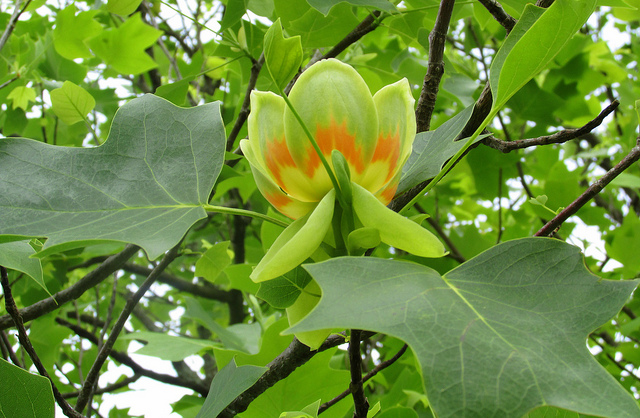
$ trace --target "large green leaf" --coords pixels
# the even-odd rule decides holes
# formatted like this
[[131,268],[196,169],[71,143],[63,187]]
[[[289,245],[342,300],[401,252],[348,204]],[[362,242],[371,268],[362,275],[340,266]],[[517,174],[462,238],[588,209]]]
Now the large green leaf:
[[217,373],[212,381],[208,395],[202,408],[196,418],[203,417],[215,417],[239,395],[254,384],[268,368],[248,365],[237,367],[234,359],[233,360]]
[[48,379],[44,377],[32,374],[25,370],[13,365],[0,358],[0,417],[43,418],[52,418],[55,416],[54,401],[51,385]]
[[153,260],[177,243],[194,222],[206,216],[203,207],[223,165],[225,134],[218,102],[185,110],[157,97],[148,94],[125,105],[116,113],[108,139],[102,146],[91,149],[57,147],[21,138],[0,138],[0,218],[0,242],[32,237],[48,237],[40,256],[103,241],[121,241],[140,245]]
[[556,0],[547,10],[528,4],[516,26],[512,30],[494,59],[490,71],[490,82],[493,98],[493,108],[497,109],[503,106],[509,99],[513,95],[535,75],[547,66],[573,36],[584,24],[592,13],[596,4],[596,0]]
[[[466,140],[455,140],[463,130],[473,111],[473,106],[469,106],[436,129],[432,131],[418,133],[414,141],[411,155],[403,168],[403,173],[397,190],[399,194],[420,183],[436,176],[440,171],[445,163],[465,145]],[[488,135],[481,135],[475,141],[482,139]]]
[[56,51],[63,57],[70,60],[77,58],[89,58],[94,57],[86,43],[88,40],[97,35],[102,31],[102,27],[99,22],[94,19],[99,10],[82,11],[76,15],[76,8],[73,4],[58,12],[54,32],[54,46]]
[[638,282],[601,280],[589,273],[577,248],[556,240],[531,238],[506,242],[496,246],[441,277],[436,271],[420,265],[392,260],[360,258],[340,258],[305,266],[322,288],[323,298],[310,315],[286,332],[297,332],[336,327],[364,329],[396,336],[409,344],[420,363],[426,391],[431,406],[439,417],[475,416],[520,417],[536,407],[547,405],[592,415],[620,418],[640,416],[640,410],[634,399],[593,359],[585,343],[587,335],[618,312]]

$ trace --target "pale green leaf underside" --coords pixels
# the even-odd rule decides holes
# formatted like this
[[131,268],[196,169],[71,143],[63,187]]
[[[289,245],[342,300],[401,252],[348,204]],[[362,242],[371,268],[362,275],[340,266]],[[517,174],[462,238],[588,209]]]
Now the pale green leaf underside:
[[0,228],[0,242],[17,240],[21,237],[48,237],[41,255],[103,241],[120,241],[140,245],[153,260],[176,244],[193,223],[207,215],[202,207],[206,202],[223,165],[225,134],[218,102],[188,109],[180,108],[151,94],[129,102],[116,113],[108,139],[102,146],[92,149],[57,147],[22,138],[0,138]]
[[44,377],[32,374],[25,370],[13,365],[0,358],[0,416],[5,417],[38,418],[53,418],[55,414],[53,393],[48,379]]
[[408,343],[419,360],[429,402],[439,417],[519,417],[539,406],[549,405],[586,414],[615,418],[640,416],[640,410],[634,399],[592,358],[585,343],[588,334],[617,313],[638,282],[600,280],[587,271],[578,248],[556,240],[530,238],[503,243],[481,254],[443,276],[421,265],[392,260],[357,258],[341,258],[305,266],[322,288],[323,298],[310,315],[287,332],[296,332],[338,327],[371,330],[395,336]]

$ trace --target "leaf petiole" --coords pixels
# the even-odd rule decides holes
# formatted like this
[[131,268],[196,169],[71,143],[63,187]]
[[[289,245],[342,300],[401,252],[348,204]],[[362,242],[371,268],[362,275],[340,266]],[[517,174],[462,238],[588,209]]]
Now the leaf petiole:
[[290,225],[285,222],[271,217],[267,215],[252,211],[243,209],[211,205],[207,204],[202,206],[204,209],[211,212],[228,214],[235,215],[246,216],[254,218],[261,219],[282,227],[285,228]]

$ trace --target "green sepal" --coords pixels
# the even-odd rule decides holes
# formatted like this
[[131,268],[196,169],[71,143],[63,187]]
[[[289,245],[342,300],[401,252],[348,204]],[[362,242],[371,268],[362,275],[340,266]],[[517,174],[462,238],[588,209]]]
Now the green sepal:
[[350,255],[360,255],[364,253],[364,250],[378,246],[381,242],[380,232],[377,228],[371,227],[363,227],[353,231],[348,235],[347,242],[348,251]]
[[286,273],[302,263],[315,252],[322,242],[331,224],[335,201],[335,190],[331,189],[320,202],[316,208],[309,214],[295,221],[282,232],[254,270],[250,276],[253,281],[257,283],[273,279]]
[[268,30],[264,38],[264,50],[265,62],[268,70],[275,83],[281,88],[296,74],[302,62],[303,54],[300,35],[284,39],[280,19],[277,19]]
[[364,226],[379,229],[381,241],[389,245],[422,257],[443,257],[446,253],[443,244],[430,232],[411,220],[394,212],[385,206],[368,191],[355,183],[352,183],[353,195],[353,207],[356,214]]

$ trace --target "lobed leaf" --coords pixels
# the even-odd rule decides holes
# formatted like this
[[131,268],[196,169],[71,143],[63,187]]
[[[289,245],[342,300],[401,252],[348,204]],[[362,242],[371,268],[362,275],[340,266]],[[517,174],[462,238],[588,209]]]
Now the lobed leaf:
[[217,102],[189,109],[179,108],[156,96],[148,95],[129,102],[116,113],[108,139],[102,146],[91,149],[57,147],[22,138],[0,138],[0,223],[0,242],[20,240],[26,237],[48,237],[47,242],[38,256],[106,241],[119,241],[137,244],[145,250],[150,258],[155,259],[176,244],[194,222],[207,216],[203,207],[220,172],[224,159],[225,133]]
[[393,260],[358,258],[341,258],[304,266],[322,288],[322,300],[307,317],[286,332],[293,333],[334,327],[364,329],[392,335],[408,343],[419,361],[427,396],[434,413],[440,417],[474,416],[519,417],[540,406],[552,406],[585,414],[616,418],[640,416],[640,409],[635,401],[592,356],[585,343],[587,335],[618,312],[639,282],[601,280],[586,269],[578,248],[553,239],[529,238],[499,244],[442,276],[426,266]]

